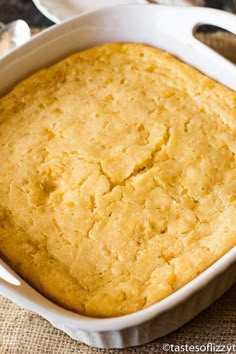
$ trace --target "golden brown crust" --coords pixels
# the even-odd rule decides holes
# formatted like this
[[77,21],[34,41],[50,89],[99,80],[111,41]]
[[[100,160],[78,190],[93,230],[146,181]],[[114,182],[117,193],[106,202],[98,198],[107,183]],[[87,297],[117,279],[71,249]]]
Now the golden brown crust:
[[136,311],[152,304],[167,296],[197,276],[236,244],[236,94],[168,54],[154,48],[139,44],[107,44],[73,55],[50,68],[40,71],[21,83],[9,94],[0,100],[0,253],[18,272],[44,294],[61,305],[85,315],[101,317],[118,316]]

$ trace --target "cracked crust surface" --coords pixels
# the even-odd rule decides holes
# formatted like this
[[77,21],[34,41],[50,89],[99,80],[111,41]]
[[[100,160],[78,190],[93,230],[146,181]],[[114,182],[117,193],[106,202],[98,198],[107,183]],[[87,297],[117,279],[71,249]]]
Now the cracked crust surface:
[[118,316],[136,311],[152,304],[171,294],[197,276],[236,244],[236,94],[168,54],[154,48],[139,44],[106,44],[76,54],[28,78],[0,101],[0,252],[13,268],[42,293],[63,306],[82,314],[98,317]]

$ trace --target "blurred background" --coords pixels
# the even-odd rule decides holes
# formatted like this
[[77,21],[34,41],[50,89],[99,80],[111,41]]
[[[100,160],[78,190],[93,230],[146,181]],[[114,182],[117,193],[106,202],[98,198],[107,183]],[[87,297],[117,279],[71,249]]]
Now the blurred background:
[[[50,20],[43,16],[35,6],[32,0],[0,0],[0,22],[6,23],[20,18],[24,20],[32,27],[47,27],[53,24]],[[198,5],[212,7],[229,11],[236,12],[236,0],[160,0],[157,2],[164,4],[185,4]]]
[[32,0],[0,0],[0,22],[7,23],[19,19],[23,19],[28,23],[30,27],[47,27],[54,24],[43,15],[41,13],[35,6]]

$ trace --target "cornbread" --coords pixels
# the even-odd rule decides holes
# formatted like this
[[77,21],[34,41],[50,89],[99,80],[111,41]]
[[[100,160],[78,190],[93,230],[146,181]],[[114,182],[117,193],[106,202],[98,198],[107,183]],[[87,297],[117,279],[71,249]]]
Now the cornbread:
[[19,84],[8,94],[0,100],[0,255],[25,279],[44,295],[64,307],[85,315],[96,317],[108,317],[128,314],[148,306],[166,297],[193,279],[233,247],[236,243],[236,94],[165,52],[145,45],[132,43],[128,44],[105,44],[73,55],[49,68],[43,69]]

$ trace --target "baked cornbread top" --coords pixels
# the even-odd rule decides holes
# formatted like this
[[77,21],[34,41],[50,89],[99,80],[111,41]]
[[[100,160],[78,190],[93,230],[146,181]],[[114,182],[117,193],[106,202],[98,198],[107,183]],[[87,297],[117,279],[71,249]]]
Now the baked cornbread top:
[[22,82],[11,92],[0,100],[0,252],[13,268],[43,294],[65,307],[86,315],[98,317],[118,316],[136,311],[157,302],[189,282],[208,267],[236,244],[236,94],[168,54],[154,48],[139,44],[106,44],[73,55],[51,67],[39,72]]

